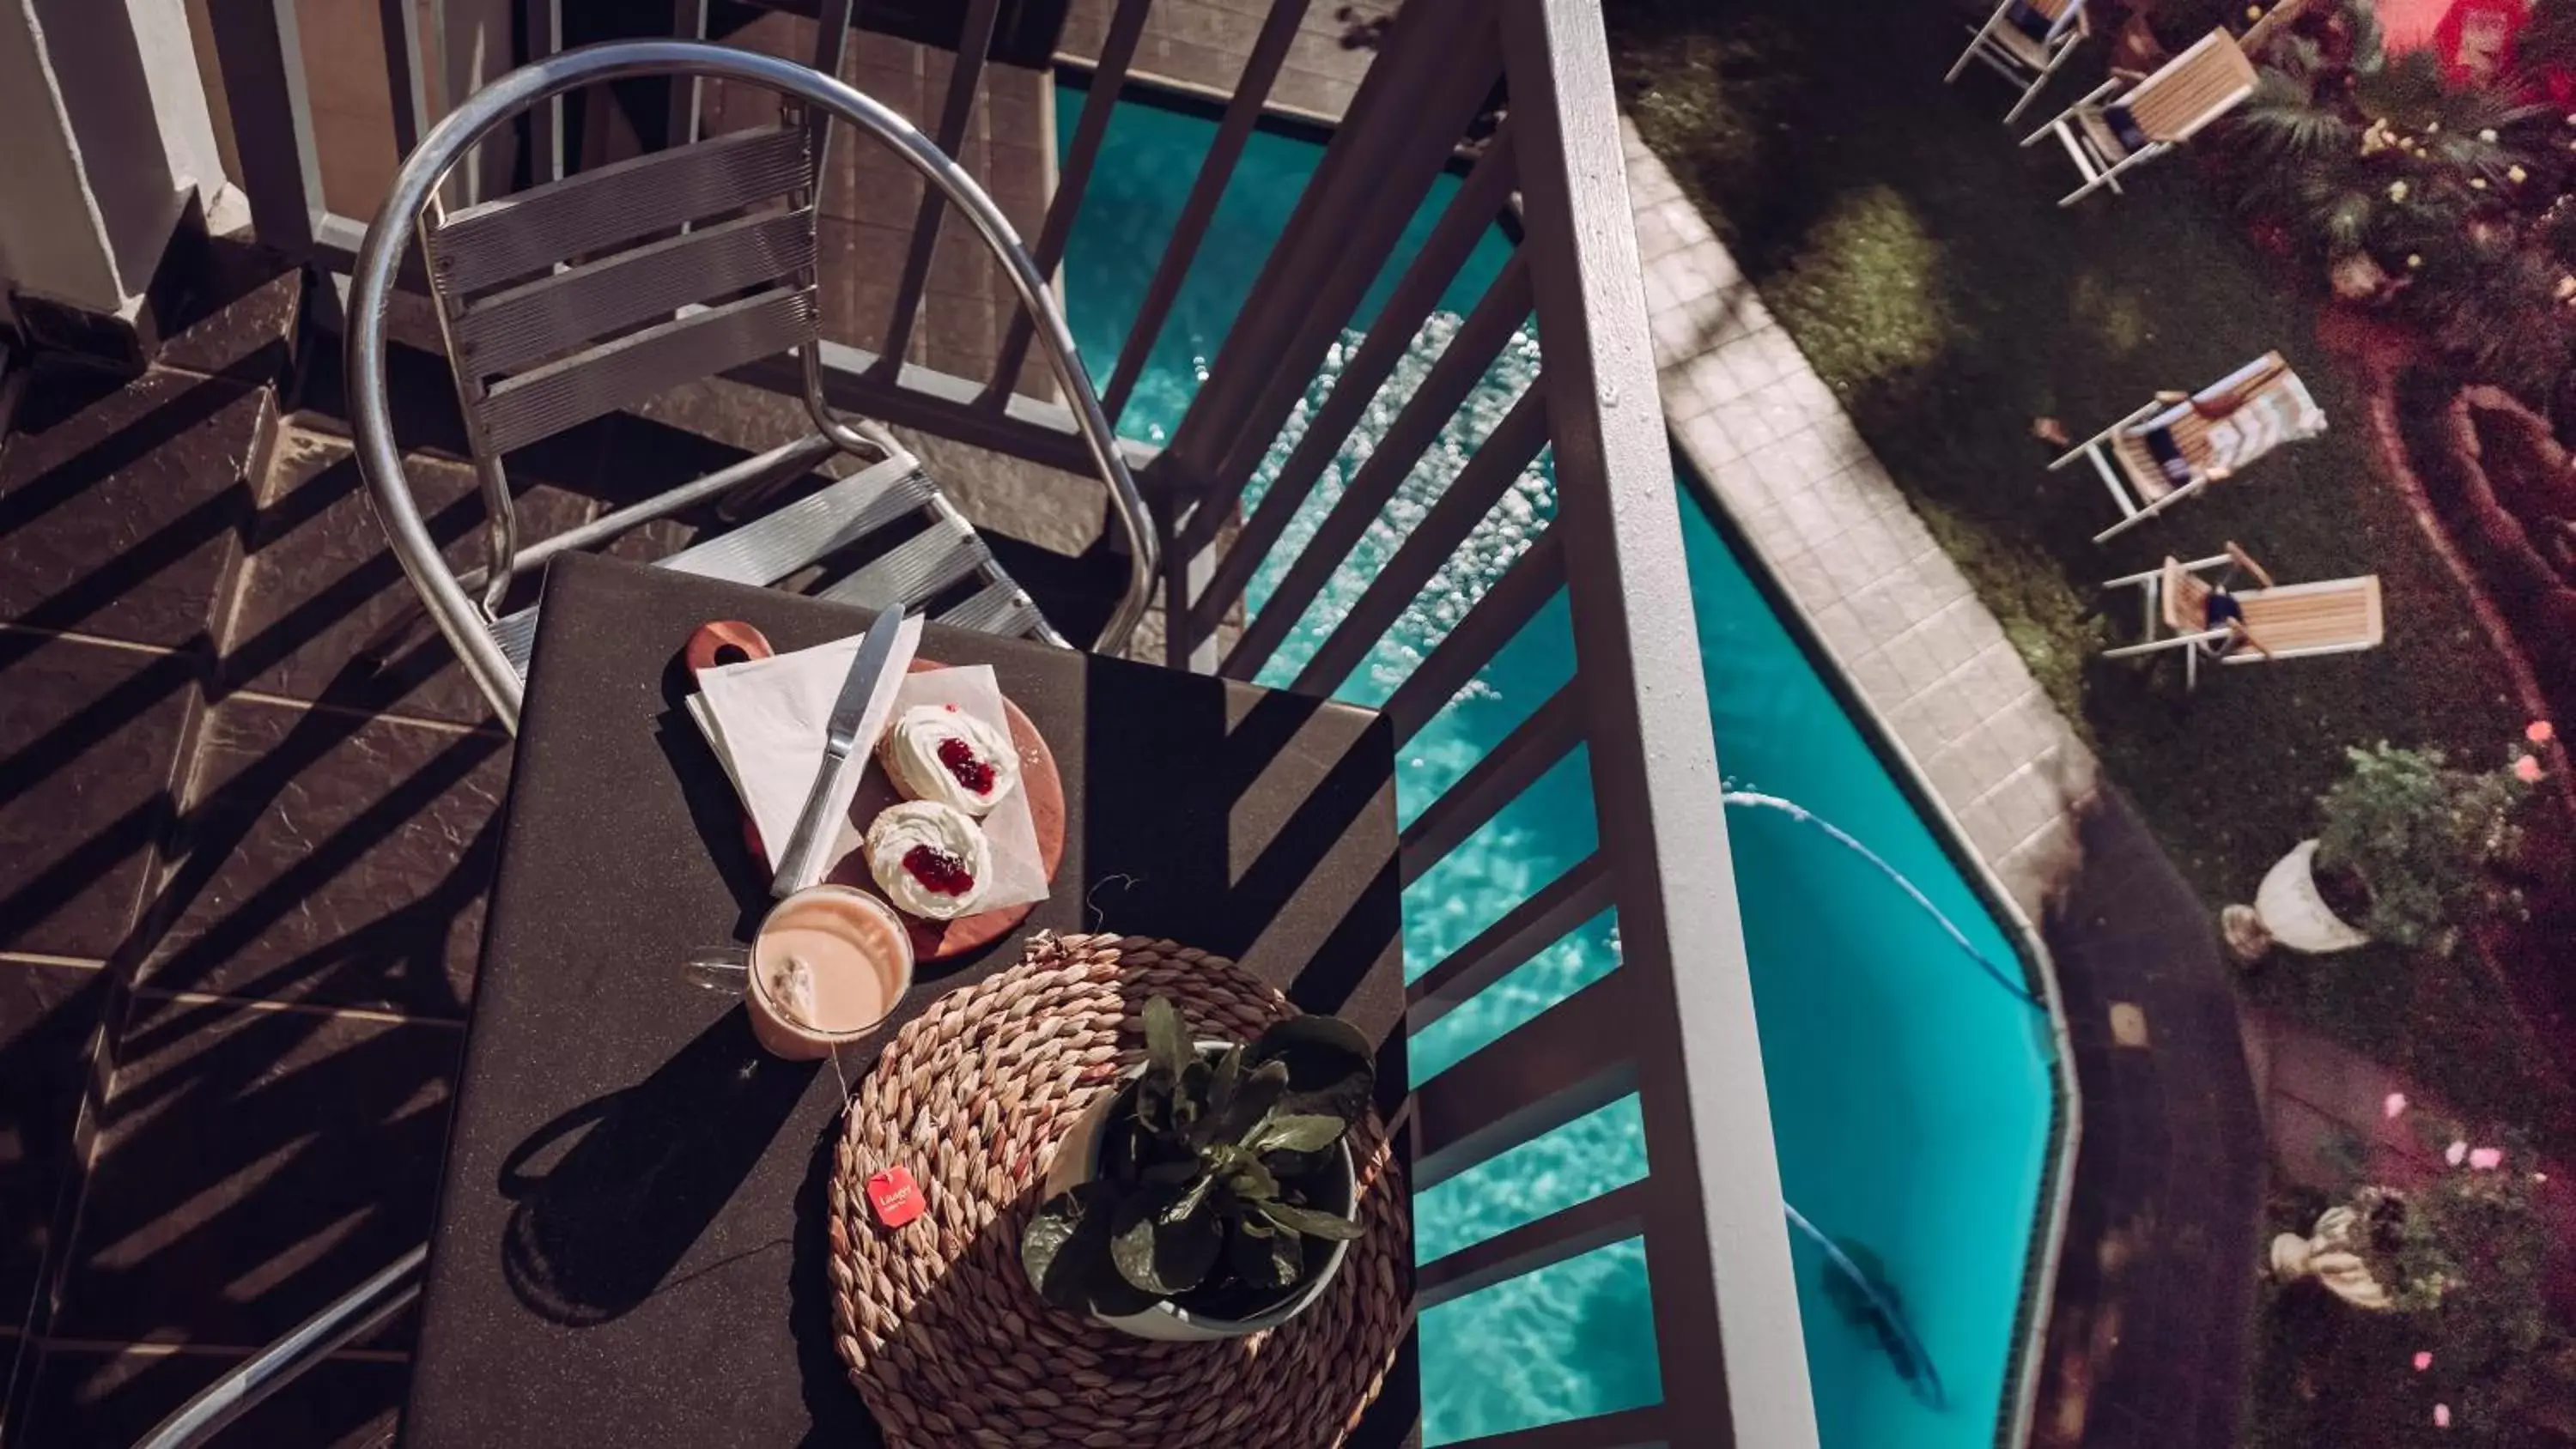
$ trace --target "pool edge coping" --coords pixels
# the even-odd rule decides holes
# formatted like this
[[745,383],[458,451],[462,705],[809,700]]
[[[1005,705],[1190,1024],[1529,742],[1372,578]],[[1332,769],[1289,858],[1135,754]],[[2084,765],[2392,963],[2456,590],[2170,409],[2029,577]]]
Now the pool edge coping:
[[[2039,902],[2053,872],[2048,831],[2061,828],[2071,842],[2074,820],[2099,790],[2090,751],[2032,682],[2013,697],[2007,774],[1962,804],[1984,806],[1999,790],[2053,773],[2050,755],[2073,762],[2082,787],[2064,791],[2051,819],[2020,834],[1995,859],[1906,739],[1906,730],[1843,655],[1851,640],[1892,645],[1944,620],[1981,655],[1999,647],[2020,668],[2000,625],[1959,579],[1959,596],[1943,601],[1934,619],[1878,639],[1854,610],[1830,622],[1804,600],[1784,564],[1871,524],[1903,519],[1877,537],[1929,536],[1825,386],[1769,315],[1717,238],[1625,115],[1621,125],[1658,375],[1678,477],[1687,478],[1754,582],[1984,905],[2008,926],[2049,1017],[2050,1139],[2023,1280],[1995,1443],[2019,1449],[2030,1441],[2083,1134],[2083,1101],[2056,963],[2022,895]],[[1896,571],[1919,565],[1926,554],[1907,551]],[[1999,867],[2006,863],[2023,878],[2018,892]],[[1920,704],[1925,692],[1916,687],[1901,704]],[[1732,496],[1721,480],[1747,483]]]

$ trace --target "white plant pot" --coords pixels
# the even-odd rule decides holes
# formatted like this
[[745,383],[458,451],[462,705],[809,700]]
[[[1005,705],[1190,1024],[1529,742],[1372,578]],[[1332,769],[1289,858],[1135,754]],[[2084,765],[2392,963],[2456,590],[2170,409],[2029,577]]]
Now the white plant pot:
[[2262,926],[2274,942],[2308,954],[2325,954],[2353,949],[2368,943],[2372,938],[2335,915],[2317,888],[2314,875],[2314,858],[2319,842],[2309,838],[2282,857],[2266,875],[2257,892],[2254,905]]
[[[1351,1243],[1332,1241],[1324,1263],[1308,1280],[1276,1305],[1243,1319],[1225,1319],[1192,1312],[1169,1303],[1159,1303],[1142,1312],[1128,1315],[1093,1314],[1097,1321],[1138,1338],[1168,1341],[1212,1341],[1240,1337],[1272,1329],[1288,1322],[1319,1300],[1340,1271]],[[1122,1075],[1122,1089],[1103,1092],[1090,1104],[1055,1151],[1043,1188],[1041,1201],[1097,1178],[1100,1152],[1106,1126],[1123,1095],[1123,1085],[1142,1075],[1141,1065]],[[1346,1140],[1335,1145],[1343,1177],[1345,1217],[1356,1222],[1358,1203],[1355,1171]],[[1233,1043],[1203,1040],[1197,1044],[1202,1051],[1222,1051]]]

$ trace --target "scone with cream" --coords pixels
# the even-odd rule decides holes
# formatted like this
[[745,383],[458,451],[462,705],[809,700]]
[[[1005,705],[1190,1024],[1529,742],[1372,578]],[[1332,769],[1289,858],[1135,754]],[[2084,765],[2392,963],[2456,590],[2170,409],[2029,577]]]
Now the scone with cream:
[[866,832],[865,851],[873,878],[888,900],[901,911],[932,920],[949,920],[976,913],[986,893],[992,865],[990,844],[978,823],[964,811],[935,800],[911,800],[882,810]]
[[978,817],[987,814],[1019,784],[1021,764],[1010,737],[972,714],[950,705],[917,705],[903,711],[884,735],[879,752],[891,780],[907,799],[936,801]]

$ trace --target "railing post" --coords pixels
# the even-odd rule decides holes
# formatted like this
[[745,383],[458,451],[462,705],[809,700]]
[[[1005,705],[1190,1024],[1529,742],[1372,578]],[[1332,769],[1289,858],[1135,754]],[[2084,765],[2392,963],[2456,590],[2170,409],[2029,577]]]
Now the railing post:
[[1631,977],[1635,1062],[1651,1177],[1645,1235],[1667,1419],[1682,1441],[1763,1449],[1811,1449],[1818,1441],[1708,710],[1695,632],[1672,615],[1690,597],[1677,502],[1656,385],[1602,19],[1596,0],[1504,0],[1501,33],[1521,165],[1534,303],[1544,358],[1561,532],[1601,844],[1615,884],[1624,976]]
[[255,233],[262,244],[299,259],[312,249],[323,199],[306,92],[295,0],[238,0],[208,6],[207,16],[232,119],[240,183],[248,199]]

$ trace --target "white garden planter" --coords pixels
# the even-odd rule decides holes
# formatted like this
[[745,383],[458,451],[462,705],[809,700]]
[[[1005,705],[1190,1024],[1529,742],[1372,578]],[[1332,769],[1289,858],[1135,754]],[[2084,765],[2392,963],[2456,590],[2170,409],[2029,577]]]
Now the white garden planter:
[[2335,915],[2317,888],[2314,876],[2314,858],[2319,842],[2313,838],[2300,843],[2269,870],[2257,892],[2254,906],[2262,927],[2275,943],[2309,954],[2323,954],[2353,949],[2368,943],[2372,938]]

